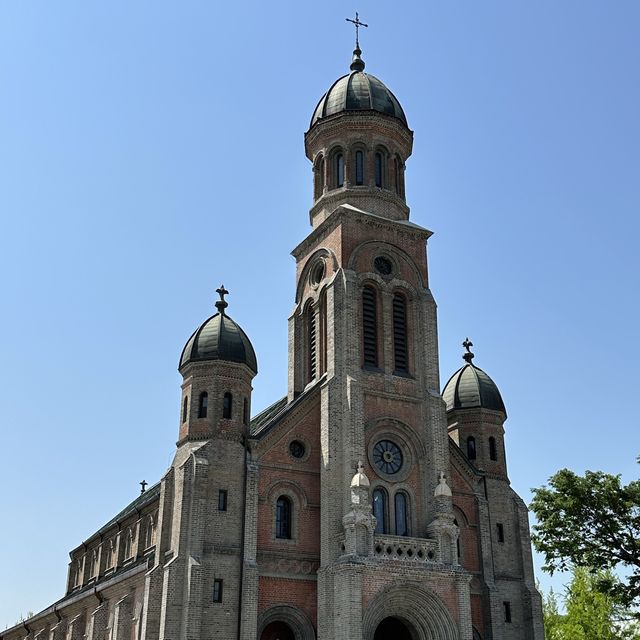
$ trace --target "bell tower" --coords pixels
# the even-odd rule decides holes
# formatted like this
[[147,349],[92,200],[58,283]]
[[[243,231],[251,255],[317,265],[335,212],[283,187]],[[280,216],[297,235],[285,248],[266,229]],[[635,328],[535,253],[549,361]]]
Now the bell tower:
[[[416,561],[416,580],[437,580],[428,570],[432,564],[448,568],[448,590],[458,593],[458,611],[471,636],[467,574],[457,565],[456,540],[451,494],[445,480],[450,476],[446,411],[439,392],[436,305],[429,287],[426,248],[431,232],[409,221],[404,178],[405,163],[412,153],[413,135],[399,101],[381,80],[367,73],[358,42],[347,74],[333,83],[315,108],[305,139],[306,154],[313,166],[313,202],[310,212],[311,232],[292,252],[296,260],[296,300],[289,322],[289,402],[312,387],[320,386],[320,456],[321,460],[320,567],[318,574],[318,637],[344,640],[369,636],[365,625],[379,625],[381,620],[366,620],[362,608],[368,581],[382,581],[388,589],[401,594],[407,579],[405,563],[397,562],[405,552]],[[365,492],[352,484],[354,478],[367,479],[370,510],[361,505]],[[455,626],[441,602],[434,610],[443,611],[442,628]]]

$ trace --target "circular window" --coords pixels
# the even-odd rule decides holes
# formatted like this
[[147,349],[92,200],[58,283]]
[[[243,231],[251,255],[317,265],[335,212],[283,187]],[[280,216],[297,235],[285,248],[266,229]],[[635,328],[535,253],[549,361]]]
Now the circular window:
[[292,456],[299,459],[304,457],[305,453],[305,446],[302,442],[298,440],[293,440],[289,446],[289,450]]
[[373,452],[373,461],[377,468],[384,473],[391,475],[395,474],[401,469],[403,462],[403,456],[399,447],[393,442],[389,440],[381,440],[374,445]]
[[393,270],[393,267],[391,261],[385,257],[381,256],[377,256],[374,261],[374,267],[377,272],[383,276],[387,276],[391,274]]
[[310,276],[310,280],[313,285],[316,285],[320,283],[324,277],[325,271],[325,265],[323,261],[320,261],[312,268]]

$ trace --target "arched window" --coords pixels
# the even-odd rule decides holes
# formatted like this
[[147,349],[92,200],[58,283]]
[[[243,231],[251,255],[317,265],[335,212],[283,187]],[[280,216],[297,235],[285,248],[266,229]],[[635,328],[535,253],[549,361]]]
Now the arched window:
[[206,418],[207,416],[208,400],[208,396],[207,392],[202,392],[199,397],[198,416],[200,418]]
[[133,535],[130,529],[125,533],[125,538],[124,553],[123,558],[124,560],[128,559],[132,556],[133,548]]
[[384,160],[382,152],[379,151],[375,153],[375,185],[378,187],[383,187],[384,181]]
[[363,349],[363,360],[364,366],[378,368],[377,307],[377,298],[376,291],[373,287],[365,286],[362,295],[362,309]]
[[[460,529],[459,532],[456,543],[457,549],[457,558],[459,559],[461,558],[461,554],[460,533]],[[454,519],[454,525],[459,528],[459,525],[457,519]]]
[[373,514],[376,519],[376,526],[375,533],[385,534],[388,531],[387,524],[387,495],[385,490],[381,488],[376,488],[373,492],[372,496],[373,500]]
[[243,422],[244,426],[249,424],[249,403],[248,398],[245,397],[243,401]]
[[404,492],[399,491],[395,495],[394,499],[395,521],[395,534],[399,536],[409,536],[408,517],[408,498]]
[[404,373],[408,372],[407,326],[407,309],[406,298],[401,293],[396,293],[393,298],[393,329],[394,351],[394,367],[396,372]]
[[188,396],[185,395],[183,402],[182,419],[182,423],[184,423],[187,421],[188,413]]
[[489,449],[490,459],[493,461],[497,461],[497,452],[496,441],[494,437],[490,437],[489,440]]
[[398,195],[401,195],[400,178],[400,170],[399,161],[397,157],[394,160],[394,174],[395,190]]
[[91,558],[90,573],[90,577],[96,577],[98,574],[98,554],[97,550],[93,550]]
[[337,153],[334,160],[335,166],[335,183],[336,187],[342,187],[344,184],[344,172],[345,168],[344,161],[344,155],[341,153]]
[[320,296],[319,309],[320,337],[320,343],[319,374],[322,375],[327,371],[327,309],[326,292],[323,290]]
[[323,193],[324,189],[324,180],[325,166],[324,157],[321,155],[317,161],[315,166],[314,185],[314,196],[316,200],[321,197]]
[[292,505],[291,501],[288,497],[283,495],[279,497],[276,503],[276,538],[285,539],[291,539],[291,534]]
[[223,419],[232,419],[232,411],[233,397],[230,392],[226,392],[223,397]]
[[469,460],[476,460],[476,439],[472,436],[467,437],[467,456]]
[[308,304],[305,313],[306,332],[307,352],[307,375],[308,381],[314,380],[316,378],[317,366],[317,344],[316,325],[315,310],[313,304]]
[[364,154],[362,150],[357,150],[355,154],[355,185],[364,185]]
[[115,558],[115,548],[114,541],[110,540],[107,546],[107,553],[105,561],[105,570],[114,566]]
[[152,515],[148,515],[147,522],[145,534],[145,550],[152,546],[155,542],[155,523]]

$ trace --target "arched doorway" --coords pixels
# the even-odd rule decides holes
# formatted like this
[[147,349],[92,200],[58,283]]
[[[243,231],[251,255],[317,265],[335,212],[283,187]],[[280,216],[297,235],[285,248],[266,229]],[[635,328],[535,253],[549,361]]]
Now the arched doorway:
[[260,636],[260,640],[295,640],[295,635],[291,628],[285,623],[281,621],[276,621],[267,625]]
[[407,626],[399,619],[395,617],[387,617],[381,621],[375,631],[374,640],[412,640],[413,637]]

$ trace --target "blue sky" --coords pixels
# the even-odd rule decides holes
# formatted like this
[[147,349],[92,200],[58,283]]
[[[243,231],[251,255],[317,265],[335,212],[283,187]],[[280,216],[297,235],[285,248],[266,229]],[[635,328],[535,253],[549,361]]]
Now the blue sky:
[[69,552],[139,493],[139,480],[157,481],[171,462],[178,428],[180,378],[175,367],[187,336],[213,311],[214,290],[223,281],[229,290],[229,312],[251,336],[259,361],[253,405],[257,411],[285,394],[287,322],[294,295],[294,262],[288,253],[308,232],[312,172],[303,150],[303,135],[316,102],[333,81],[348,70],[354,30],[343,20],[357,9],[369,26],[360,37],[367,70],[387,83],[402,103],[416,138],[405,181],[412,220],[436,232],[429,244],[431,286],[438,302],[442,384],[462,364],[460,343],[468,335],[475,344],[476,361],[500,386],[509,414],[506,435],[511,483],[525,498],[559,468],[600,469],[637,478],[636,456],[640,453],[636,399],[640,206],[639,4],[635,2],[553,1],[363,2],[357,7],[338,2],[218,3],[190,0],[92,3],[0,1],[0,349],[0,403],[4,459],[0,471],[0,628],[12,624],[28,610],[38,611],[63,595]]

